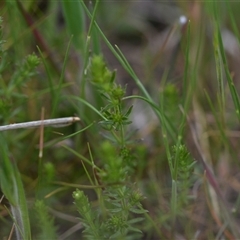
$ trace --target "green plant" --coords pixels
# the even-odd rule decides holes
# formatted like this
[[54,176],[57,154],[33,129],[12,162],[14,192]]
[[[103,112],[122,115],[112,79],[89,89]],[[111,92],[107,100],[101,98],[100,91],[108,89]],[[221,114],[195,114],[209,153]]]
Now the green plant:
[[39,229],[41,229],[40,233],[37,237],[38,240],[43,239],[41,240],[48,239],[57,239],[56,228],[54,225],[54,220],[49,214],[46,206],[43,201],[39,200],[36,200],[34,208],[35,206],[36,215],[38,223],[37,226],[38,224]]
[[180,212],[183,207],[188,205],[189,198],[190,198],[189,194],[189,190],[191,189],[194,179],[193,176],[194,166],[197,162],[192,159],[192,157],[187,149],[185,145],[176,146],[176,145],[172,147],[172,149],[173,155],[179,152],[178,155],[178,159],[177,161],[178,163],[176,167],[178,168],[177,173],[177,187],[178,195],[177,204]]
[[[90,64],[89,75],[90,82],[98,89],[99,93],[106,102],[106,106],[101,108],[101,115],[105,118],[98,123],[107,131],[113,135],[103,142],[99,147],[98,154],[101,154],[102,170],[95,175],[100,184],[105,186],[103,191],[97,191],[99,199],[104,198],[99,210],[93,210],[90,205],[88,198],[83,191],[76,190],[73,195],[77,209],[81,216],[81,219],[85,227],[84,231],[88,239],[118,239],[134,237],[130,232],[141,233],[140,230],[131,225],[144,219],[132,216],[133,213],[138,214],[142,214],[146,212],[142,207],[140,203],[143,199],[141,194],[135,190],[131,190],[134,186],[124,186],[130,179],[136,165],[135,160],[131,153],[130,149],[127,145],[127,141],[125,134],[124,127],[132,122],[128,118],[131,112],[132,106],[123,114],[124,109],[122,100],[125,93],[125,89],[115,83],[115,73],[110,71],[107,67],[102,56],[92,56]],[[111,186],[113,184],[116,186]]]
[[131,214],[142,214],[146,212],[142,207],[140,202],[143,198],[139,192],[135,191],[128,187],[124,186],[125,187],[112,187],[107,189],[109,190],[104,191],[104,203],[109,206],[103,209],[95,210],[91,207],[88,199],[83,191],[77,190],[73,193],[73,197],[78,211],[81,216],[81,221],[85,228],[84,232],[86,237],[89,239],[121,239],[125,238],[130,239],[135,239],[140,237],[142,232],[137,228],[133,225],[145,219],[141,217],[130,217]]
[[[238,147],[239,103],[239,58],[237,54],[240,44],[238,27],[240,20],[238,12],[239,3],[226,2],[188,2],[178,1],[173,5],[161,1],[142,3],[134,1],[116,2],[92,1],[63,1],[30,2],[16,0],[0,2],[0,13],[5,21],[0,20],[0,54],[0,121],[2,125],[38,120],[39,129],[16,129],[0,133],[0,238],[19,239],[155,239],[195,238],[208,239],[216,238],[238,239],[240,235],[238,228],[239,197],[238,190],[239,151]],[[47,118],[60,118],[75,115],[72,119],[75,123],[64,128],[45,127]],[[126,38],[136,38],[138,44],[128,42]],[[189,19],[184,16],[174,19],[181,12],[185,12]],[[162,9],[170,14],[161,14]]]

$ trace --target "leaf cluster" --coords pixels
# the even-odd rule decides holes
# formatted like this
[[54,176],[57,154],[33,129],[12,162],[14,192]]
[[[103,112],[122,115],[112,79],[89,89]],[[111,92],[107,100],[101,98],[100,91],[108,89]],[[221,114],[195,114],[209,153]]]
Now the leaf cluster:
[[134,217],[133,215],[146,213],[147,211],[143,209],[140,202],[143,200],[143,196],[141,195],[139,191],[135,191],[131,188],[124,186],[122,187],[116,187],[110,188],[104,192],[104,209],[93,210],[87,197],[83,191],[77,189],[73,194],[73,198],[74,198],[77,209],[81,217],[80,218],[85,228],[84,232],[87,239],[122,239],[128,236],[135,236],[135,234],[141,235],[141,231],[133,225],[140,222],[144,219],[141,217]]
[[48,211],[47,207],[43,201],[41,200],[37,200],[35,203],[35,207],[36,215],[38,223],[38,227],[40,230],[40,232],[37,237],[38,240],[51,239],[57,239],[56,231],[56,227],[54,225],[54,220],[50,215]]
[[178,195],[178,199],[179,207],[181,208],[188,203],[189,199],[189,191],[192,184],[194,178],[193,176],[194,166],[196,162],[192,157],[189,152],[185,144],[180,144],[179,146],[175,145],[172,147],[172,151],[176,156],[177,154],[177,177]]
[[101,55],[94,55],[91,60],[90,69],[89,67],[90,76],[91,80],[90,81],[100,92],[102,97],[106,100],[106,106],[102,107],[101,111],[103,115],[106,119],[99,122],[106,130],[111,130],[113,129],[117,131],[121,129],[125,125],[130,124],[129,116],[132,110],[132,105],[126,110],[128,111],[123,112],[122,102],[122,98],[124,97],[126,90],[126,86],[124,89],[122,86],[115,83],[115,72],[111,72],[107,67],[105,61]]

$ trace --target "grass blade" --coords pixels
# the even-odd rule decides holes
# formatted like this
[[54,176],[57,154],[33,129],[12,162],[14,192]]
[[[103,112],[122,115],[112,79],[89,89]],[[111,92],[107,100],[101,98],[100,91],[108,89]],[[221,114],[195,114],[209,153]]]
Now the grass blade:
[[83,53],[85,48],[84,38],[85,28],[85,21],[84,12],[80,3],[80,1],[71,1],[63,0],[65,1],[61,1],[64,15],[66,22],[67,28],[70,34],[73,35],[73,43],[75,47]]
[[27,240],[31,239],[31,233],[28,212],[27,204],[25,196],[24,190],[19,171],[15,163],[9,159],[8,155],[9,155],[6,144],[4,140],[3,135],[0,135],[0,148],[1,152],[0,167],[0,180],[1,188],[4,194],[9,201],[11,206],[11,214],[15,223],[16,227],[15,228],[17,239],[22,239]]
[[239,121],[240,121],[240,103],[239,96],[238,94],[229,69],[227,60],[225,52],[222,38],[220,29],[219,22],[217,16],[219,16],[219,13],[218,15],[216,7],[214,4],[214,11],[217,36],[217,38],[219,46],[218,45],[219,49],[220,55],[222,59],[223,65],[227,80],[230,91],[235,108],[236,113]]

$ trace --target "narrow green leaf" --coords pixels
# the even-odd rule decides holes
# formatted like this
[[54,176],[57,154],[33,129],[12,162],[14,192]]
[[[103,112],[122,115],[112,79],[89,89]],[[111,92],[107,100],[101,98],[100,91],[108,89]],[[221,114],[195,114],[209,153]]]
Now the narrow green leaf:
[[75,47],[83,53],[84,52],[85,40],[85,35],[84,37],[85,31],[85,19],[84,12],[80,3],[80,1],[76,1],[65,0],[61,1],[64,15],[66,22],[67,28],[70,34],[73,35],[73,43]]
[[132,219],[127,222],[130,224],[132,224],[140,222],[146,219],[142,217],[138,217],[133,219]]
[[142,234],[142,231],[134,227],[131,227],[131,226],[127,229],[134,232],[137,232]]
[[125,114],[126,117],[128,117],[132,111],[133,107],[133,104],[132,107],[131,105]]
[[26,199],[23,186],[21,179],[20,174],[17,167],[15,163],[9,159],[9,155],[6,143],[4,140],[3,135],[0,135],[0,150],[1,154],[0,163],[0,182],[3,193],[9,201],[11,206],[11,213],[16,226],[15,230],[16,232],[17,239],[22,239],[27,240],[31,239],[31,232]]
[[129,211],[134,213],[139,214],[147,213],[148,211],[149,210],[142,209],[130,208]]
[[240,103],[239,96],[238,94],[234,83],[230,72],[228,66],[228,64],[224,48],[223,43],[223,42],[220,29],[218,22],[217,23],[217,29],[219,45],[220,52],[223,63],[224,68],[227,79],[228,84],[231,94],[235,108],[237,116],[240,122]]

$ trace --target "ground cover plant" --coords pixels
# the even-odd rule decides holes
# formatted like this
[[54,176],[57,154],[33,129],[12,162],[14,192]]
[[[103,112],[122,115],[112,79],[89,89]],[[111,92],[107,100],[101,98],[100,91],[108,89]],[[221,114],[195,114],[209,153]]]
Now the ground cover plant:
[[[239,86],[239,19],[238,15],[239,3],[199,1],[186,2],[138,1],[22,1],[17,0],[0,2],[0,57],[0,232],[0,239],[189,239],[240,239],[239,224],[239,121],[240,117]],[[13,123],[29,122],[34,120],[40,120],[38,127],[7,130],[1,126],[14,127]],[[67,123],[45,125],[45,119],[60,119],[71,116]]]

